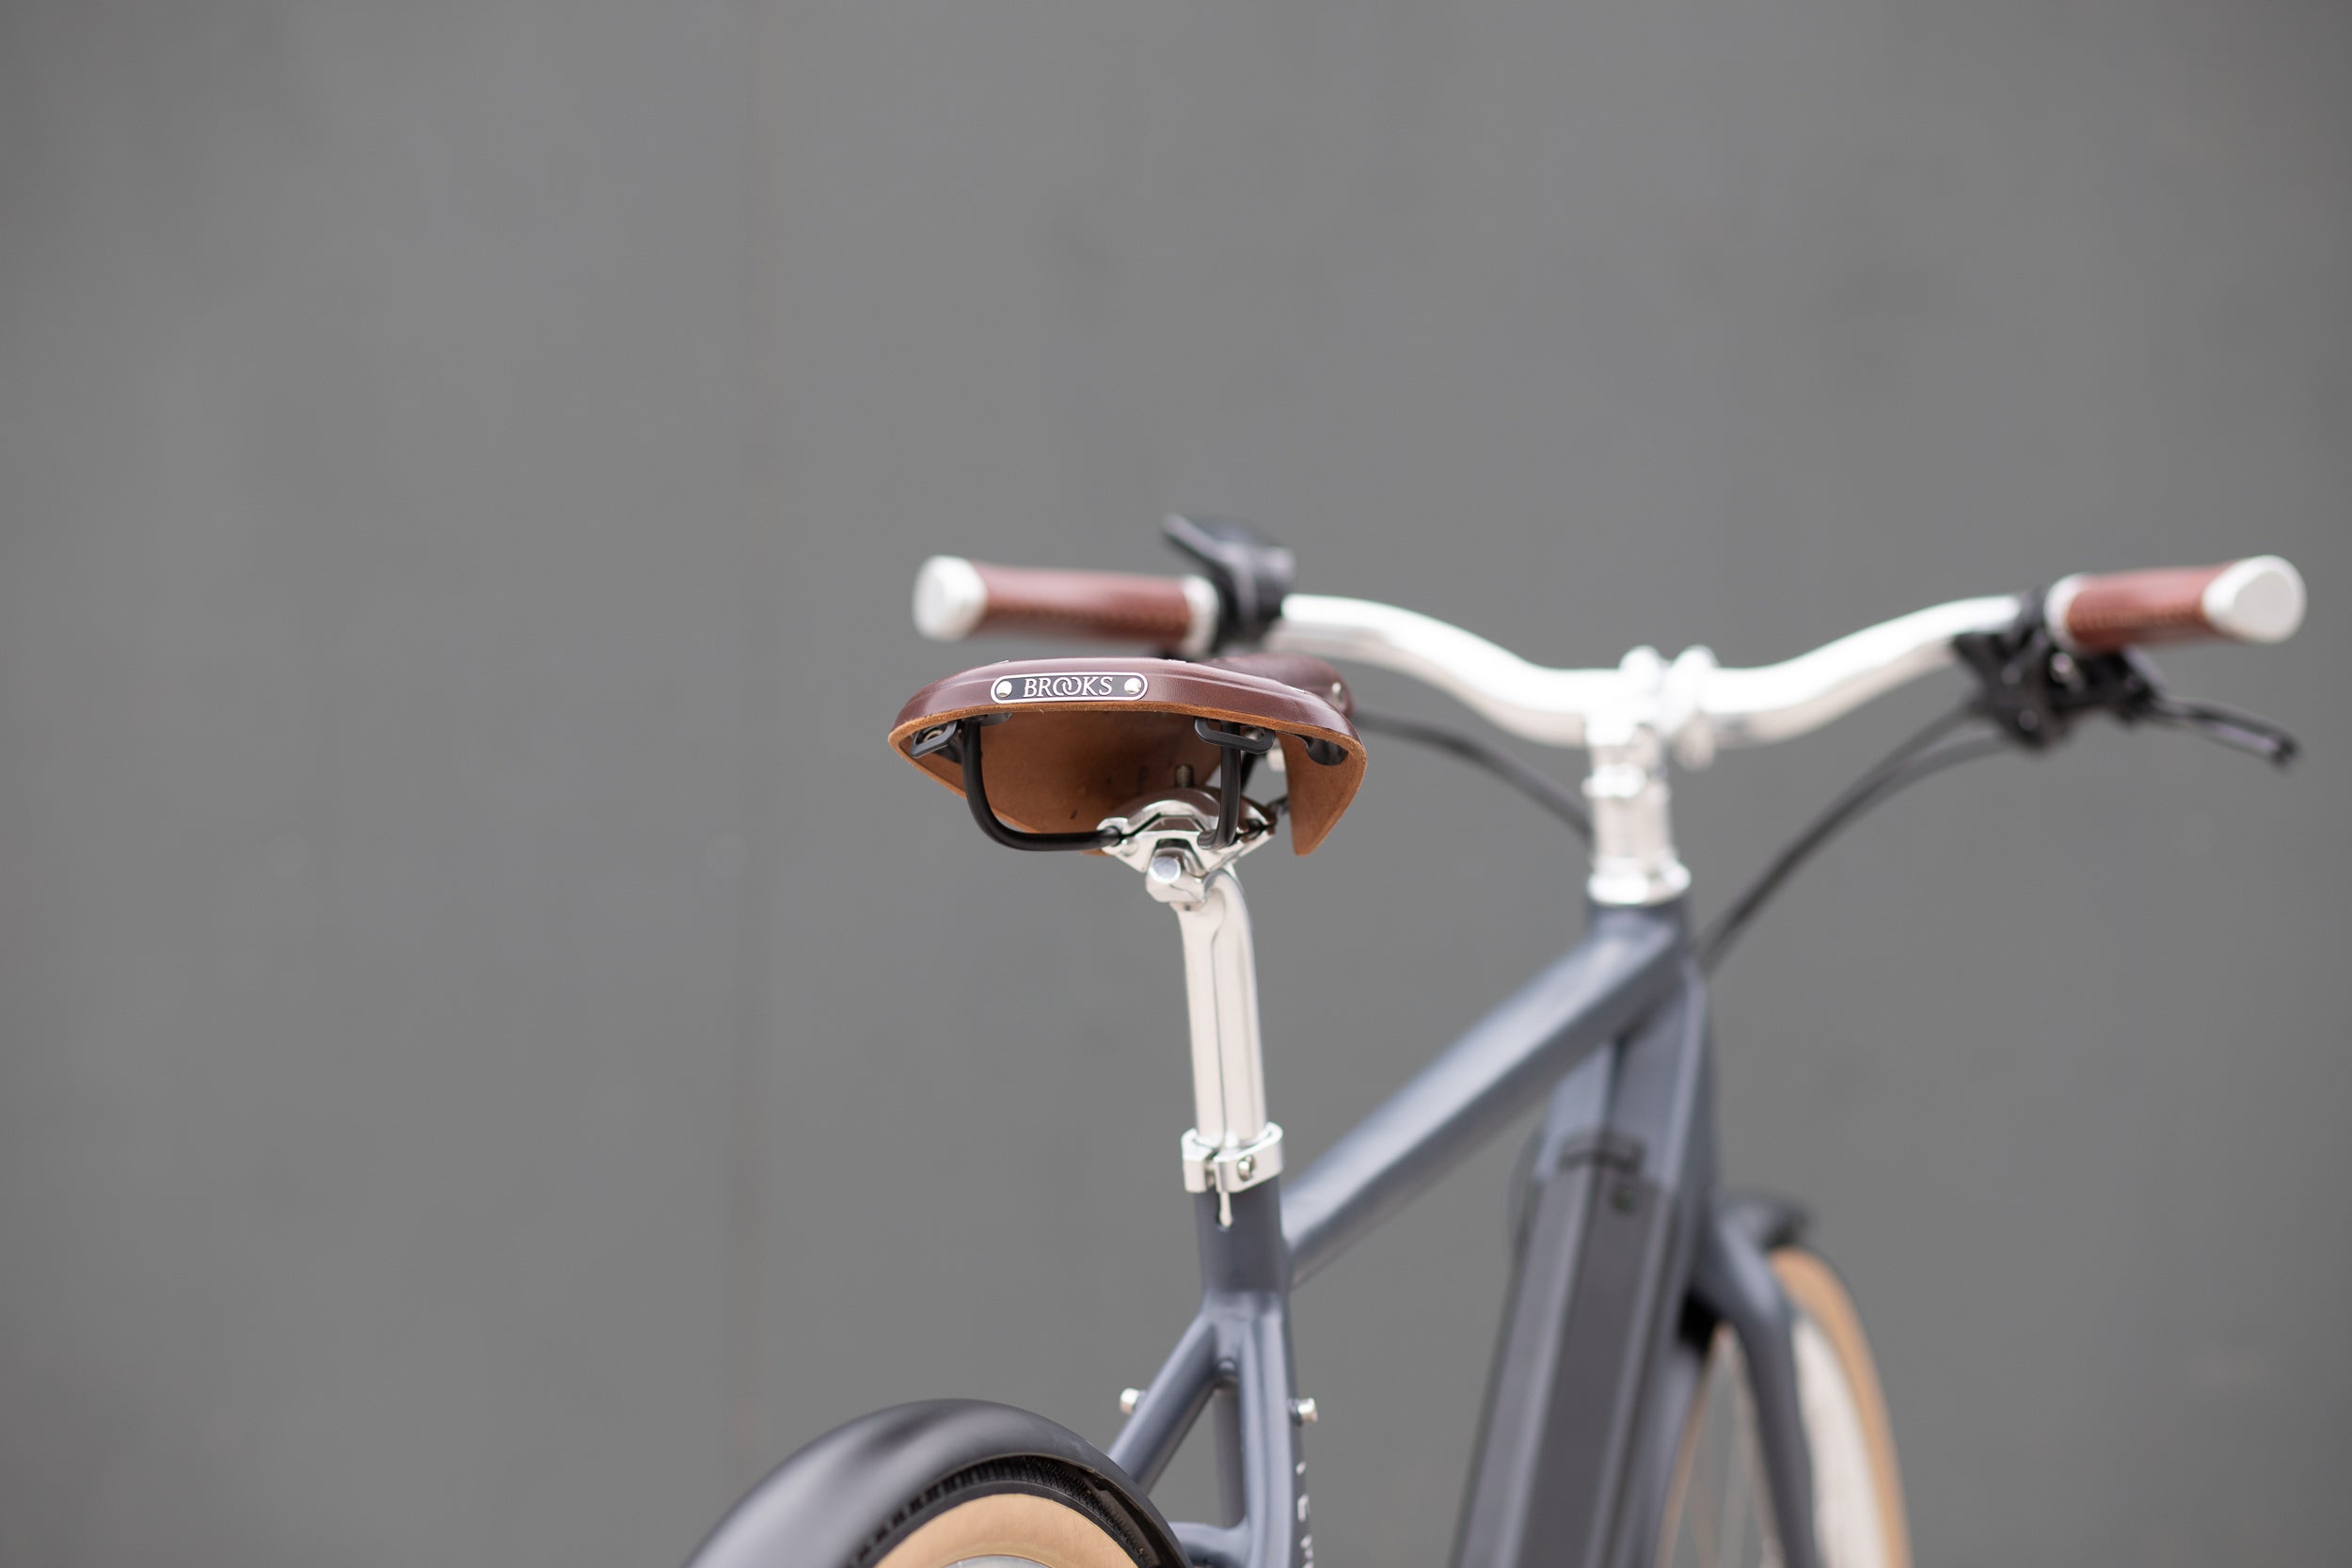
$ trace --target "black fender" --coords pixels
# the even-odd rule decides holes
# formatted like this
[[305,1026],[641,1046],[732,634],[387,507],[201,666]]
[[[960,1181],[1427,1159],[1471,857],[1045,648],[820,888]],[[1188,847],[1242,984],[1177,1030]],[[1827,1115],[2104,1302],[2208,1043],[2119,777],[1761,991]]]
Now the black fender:
[[977,1465],[1002,1460],[1027,1460],[1059,1471],[1082,1487],[1112,1516],[1124,1522],[1145,1549],[1149,1568],[1184,1568],[1187,1560],[1169,1526],[1136,1483],[1104,1453],[1057,1423],[1016,1407],[981,1401],[944,1400],[901,1404],[861,1417],[819,1437],[780,1464],[733,1508],[689,1560],[688,1568],[851,1568],[904,1511],[936,1484]]

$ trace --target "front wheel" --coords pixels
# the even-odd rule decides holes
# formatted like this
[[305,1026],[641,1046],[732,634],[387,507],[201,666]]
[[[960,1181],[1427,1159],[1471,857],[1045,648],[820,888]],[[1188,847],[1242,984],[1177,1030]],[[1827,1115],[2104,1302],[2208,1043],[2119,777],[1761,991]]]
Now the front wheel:
[[943,1482],[861,1560],[877,1568],[1138,1568],[1143,1561],[1112,1531],[1117,1528],[1081,1486],[1058,1472],[1031,1465],[1000,1462],[975,1467]]
[[940,1401],[893,1407],[839,1426],[784,1462],[738,1503],[695,1553],[688,1568],[1184,1568],[1186,1558],[1168,1525],[1129,1477],[1083,1439],[1041,1417],[1008,1406],[973,1401]]
[[[1813,1462],[1817,1543],[1823,1568],[1911,1568],[1910,1546],[1891,1429],[1876,1369],[1852,1302],[1826,1261],[1801,1247],[1782,1247],[1770,1255],[1772,1267],[1796,1311],[1794,1347],[1804,1423]],[[1659,1568],[1683,1565],[1776,1564],[1781,1560],[1764,1482],[1745,1363],[1733,1333],[1718,1328],[1683,1431],[1659,1543]]]

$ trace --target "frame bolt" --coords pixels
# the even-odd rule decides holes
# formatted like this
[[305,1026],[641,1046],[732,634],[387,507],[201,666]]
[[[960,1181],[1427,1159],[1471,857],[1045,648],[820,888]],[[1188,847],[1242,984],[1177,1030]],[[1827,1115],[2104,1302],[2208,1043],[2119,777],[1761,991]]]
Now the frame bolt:
[[1245,1154],[1238,1161],[1236,1165],[1237,1173],[1246,1180],[1255,1172],[1255,1156]]
[[1295,1424],[1303,1427],[1316,1424],[1320,1417],[1315,1399],[1305,1397],[1291,1400],[1291,1413]]
[[1143,1389],[1130,1386],[1122,1389],[1119,1397],[1119,1408],[1122,1414],[1132,1415],[1143,1396]]

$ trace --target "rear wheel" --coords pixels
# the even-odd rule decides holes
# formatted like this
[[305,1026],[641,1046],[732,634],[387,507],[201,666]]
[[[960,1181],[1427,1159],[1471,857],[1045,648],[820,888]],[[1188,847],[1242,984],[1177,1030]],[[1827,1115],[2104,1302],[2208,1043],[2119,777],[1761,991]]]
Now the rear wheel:
[[[1909,1542],[1890,1424],[1874,1364],[1851,1298],[1827,1264],[1813,1253],[1789,1246],[1772,1253],[1772,1264],[1797,1312],[1794,1344],[1804,1422],[1813,1461],[1816,1537],[1823,1568],[1911,1568]],[[1776,1565],[1781,1560],[1763,1476],[1744,1357],[1729,1328],[1717,1330],[1686,1426],[1668,1496],[1658,1557],[1660,1568]]]
[[860,1568],[1136,1568],[1144,1560],[1121,1538],[1129,1533],[1079,1481],[1054,1468],[1022,1462],[1000,1462],[973,1467],[934,1486],[858,1560]]

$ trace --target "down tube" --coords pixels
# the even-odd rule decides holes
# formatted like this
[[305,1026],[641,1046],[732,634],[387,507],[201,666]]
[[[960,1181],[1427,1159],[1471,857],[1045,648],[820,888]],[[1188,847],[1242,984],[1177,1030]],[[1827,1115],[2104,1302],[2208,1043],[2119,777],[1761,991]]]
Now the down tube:
[[1680,1416],[1653,1408],[1657,1369],[1675,1340],[1699,1232],[1713,1205],[1712,1087],[1705,990],[1687,962],[1678,988],[1609,1053],[1560,1087],[1539,1142],[1525,1225],[1456,1540],[1455,1568],[1535,1568],[1638,1560],[1654,1521],[1640,1516],[1656,1486],[1645,1471],[1658,1446],[1647,1439],[1659,1423]]

